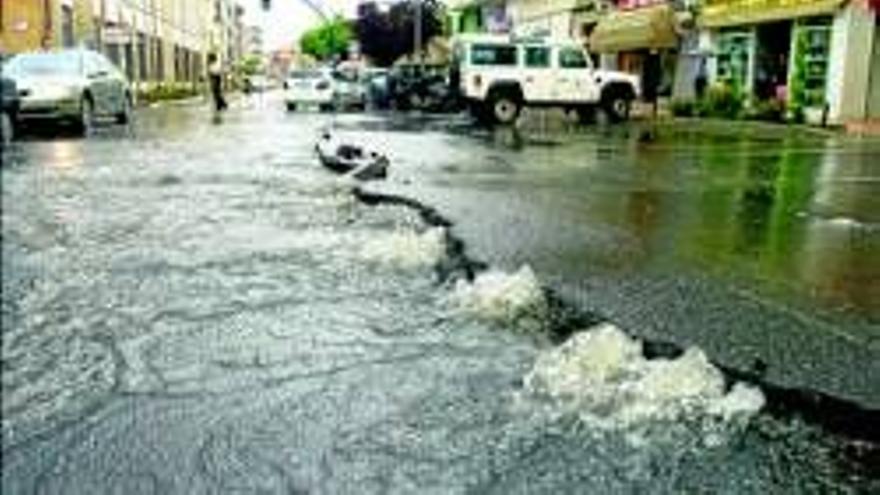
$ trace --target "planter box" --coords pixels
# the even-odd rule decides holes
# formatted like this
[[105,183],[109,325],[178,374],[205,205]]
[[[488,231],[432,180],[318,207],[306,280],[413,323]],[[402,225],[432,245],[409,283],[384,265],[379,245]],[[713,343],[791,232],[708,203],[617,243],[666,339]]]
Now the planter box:
[[808,107],[804,109],[804,120],[806,124],[816,126],[823,126],[823,119],[824,109],[821,107]]

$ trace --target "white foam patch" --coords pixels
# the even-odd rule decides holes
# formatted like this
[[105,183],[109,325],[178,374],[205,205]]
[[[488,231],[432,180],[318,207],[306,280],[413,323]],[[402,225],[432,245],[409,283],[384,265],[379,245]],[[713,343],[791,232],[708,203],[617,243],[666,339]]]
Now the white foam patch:
[[713,416],[726,421],[753,415],[764,406],[764,397],[760,390],[740,383],[727,392],[723,374],[710,363],[702,350],[692,348],[676,359],[647,359],[643,356],[641,343],[631,338],[612,325],[605,324],[591,330],[576,334],[561,346],[542,354],[524,381],[526,391],[534,397],[544,398],[565,413],[576,413],[585,423],[610,428],[624,428],[655,421],[674,421],[690,417]]
[[440,262],[445,255],[446,249],[446,231],[442,228],[433,228],[421,233],[411,230],[401,229],[381,237],[368,240],[361,250],[361,257],[368,261],[405,268],[414,268],[434,266]]
[[547,302],[539,281],[530,267],[526,266],[512,274],[496,271],[491,271],[480,274],[473,282],[459,281],[453,293],[453,300],[460,309],[481,319],[502,323],[513,323],[522,322],[524,318],[539,324],[545,320],[548,310]]

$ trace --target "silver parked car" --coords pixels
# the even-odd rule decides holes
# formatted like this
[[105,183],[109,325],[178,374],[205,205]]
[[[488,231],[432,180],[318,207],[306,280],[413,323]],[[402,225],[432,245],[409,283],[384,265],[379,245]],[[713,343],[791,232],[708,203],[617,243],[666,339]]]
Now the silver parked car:
[[20,122],[52,120],[73,123],[78,131],[87,135],[98,117],[113,117],[119,123],[128,123],[132,114],[132,94],[125,76],[104,56],[94,51],[77,49],[49,52],[24,53],[14,56],[4,67],[4,74],[16,82],[20,99],[18,118]]

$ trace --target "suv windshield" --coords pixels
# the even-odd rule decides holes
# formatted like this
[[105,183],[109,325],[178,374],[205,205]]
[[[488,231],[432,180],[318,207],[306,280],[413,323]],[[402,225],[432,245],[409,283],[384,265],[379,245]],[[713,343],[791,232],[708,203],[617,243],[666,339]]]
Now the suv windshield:
[[44,54],[32,54],[18,55],[11,60],[6,68],[11,74],[24,75],[77,75],[81,73],[82,67],[82,57],[77,53],[48,53]]

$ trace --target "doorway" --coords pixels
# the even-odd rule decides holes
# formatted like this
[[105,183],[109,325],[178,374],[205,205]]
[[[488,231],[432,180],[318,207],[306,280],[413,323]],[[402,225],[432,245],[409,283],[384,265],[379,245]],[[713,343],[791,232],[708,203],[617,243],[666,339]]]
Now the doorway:
[[756,47],[755,60],[754,95],[758,100],[785,99],[788,78],[790,53],[791,49],[792,21],[781,21],[759,25],[756,31]]

